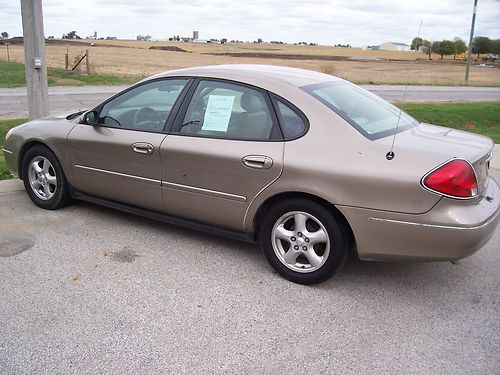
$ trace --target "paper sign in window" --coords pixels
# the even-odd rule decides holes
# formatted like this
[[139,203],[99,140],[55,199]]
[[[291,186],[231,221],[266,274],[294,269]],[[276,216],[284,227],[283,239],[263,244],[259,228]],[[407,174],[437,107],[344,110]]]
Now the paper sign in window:
[[209,98],[202,128],[203,130],[214,131],[227,132],[228,127],[232,111],[235,96],[210,95]]

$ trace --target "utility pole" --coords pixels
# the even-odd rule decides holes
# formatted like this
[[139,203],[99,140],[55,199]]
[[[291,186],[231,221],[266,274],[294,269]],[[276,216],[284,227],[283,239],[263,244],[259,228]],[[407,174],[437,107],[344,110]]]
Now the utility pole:
[[474,0],[474,4],[472,20],[470,36],[468,49],[467,54],[466,70],[465,77],[465,82],[468,82],[469,78],[470,67],[471,57],[471,53],[473,41],[475,23],[476,15],[477,4],[477,0]]
[[29,119],[34,119],[44,117],[49,115],[47,73],[45,49],[45,41],[43,23],[42,5],[41,0],[21,0],[21,8],[23,28],[23,38],[25,58],[25,69],[27,90]]

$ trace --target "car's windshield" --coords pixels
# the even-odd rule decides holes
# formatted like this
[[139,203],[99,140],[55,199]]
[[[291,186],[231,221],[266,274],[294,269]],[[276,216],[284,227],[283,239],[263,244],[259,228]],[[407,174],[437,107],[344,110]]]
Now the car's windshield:
[[376,139],[391,135],[395,133],[397,127],[398,132],[405,130],[417,124],[417,120],[397,108],[391,104],[372,94],[350,83],[343,81],[336,81],[310,85],[301,88],[333,110],[369,139]]

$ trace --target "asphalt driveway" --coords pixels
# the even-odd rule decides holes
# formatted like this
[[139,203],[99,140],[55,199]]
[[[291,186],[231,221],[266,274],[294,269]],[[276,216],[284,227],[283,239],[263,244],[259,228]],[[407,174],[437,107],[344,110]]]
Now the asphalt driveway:
[[[307,287],[285,281],[270,269],[257,247],[160,223],[81,202],[60,211],[45,211],[34,207],[17,181],[0,182],[0,372],[8,374],[165,373],[369,373],[438,373],[443,374],[500,373],[500,227],[487,247],[456,265],[449,263],[374,263],[351,260],[343,271],[329,281],[318,286]],[[500,182],[500,171],[491,172]]]

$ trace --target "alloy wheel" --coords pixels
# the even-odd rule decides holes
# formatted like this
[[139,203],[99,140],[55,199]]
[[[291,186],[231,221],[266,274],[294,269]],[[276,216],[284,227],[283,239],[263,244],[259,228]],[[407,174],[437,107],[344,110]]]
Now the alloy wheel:
[[330,253],[330,241],[328,233],[321,221],[309,213],[301,211],[295,211],[284,214],[277,220],[271,232],[272,246],[277,257],[285,266],[294,271],[301,273],[307,273],[316,271],[324,265],[327,260]]
[[57,180],[55,170],[53,166],[48,159],[42,156],[37,156],[30,161],[29,166],[28,175],[30,187],[37,197],[43,200],[50,200],[56,192],[57,188]]

